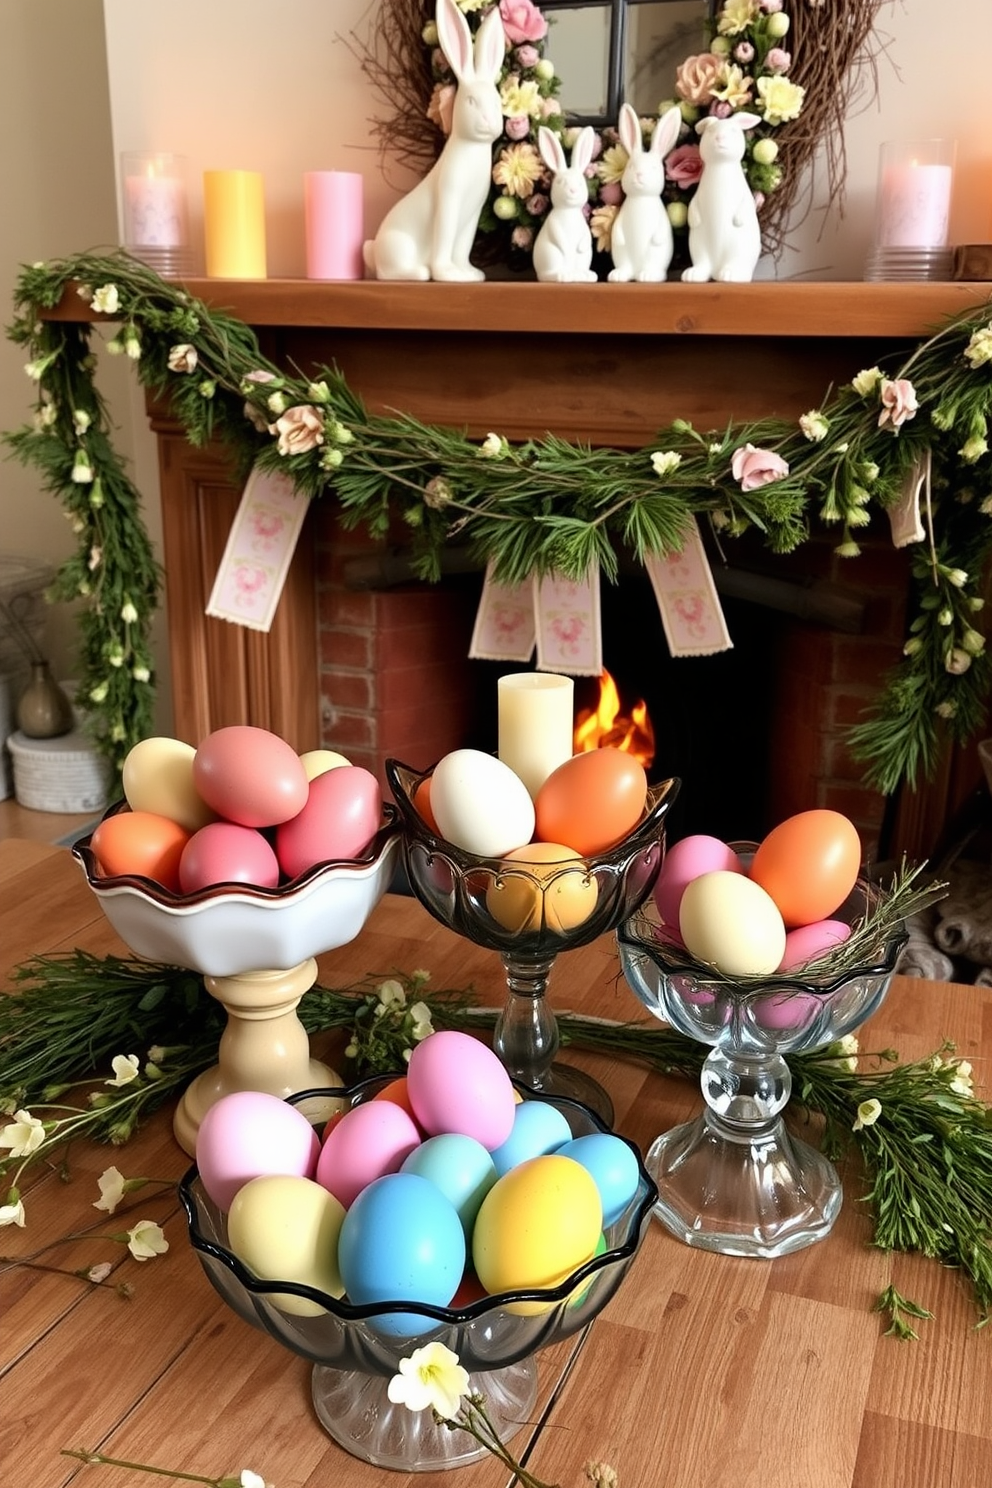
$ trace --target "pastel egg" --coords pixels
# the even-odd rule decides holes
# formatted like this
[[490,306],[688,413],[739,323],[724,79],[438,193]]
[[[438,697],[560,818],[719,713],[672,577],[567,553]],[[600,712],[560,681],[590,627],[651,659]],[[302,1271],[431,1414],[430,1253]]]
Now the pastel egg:
[[103,819],[91,833],[90,846],[103,875],[112,877],[123,876],[138,876],[147,878],[176,894],[181,892],[179,870],[182,855],[190,836],[188,831],[170,818],[145,811],[120,811]]
[[268,730],[248,725],[232,725],[212,732],[197,748],[193,766],[193,778],[198,794],[219,815],[242,826],[259,828],[277,825],[295,816],[306,804],[308,792],[307,777],[299,757],[289,744]]
[[237,1191],[252,1178],[276,1174],[313,1178],[320,1147],[315,1131],[299,1109],[276,1096],[255,1090],[227,1093],[206,1110],[197,1133],[195,1154],[201,1180],[210,1199],[223,1211],[228,1212]]
[[638,1160],[630,1144],[613,1133],[593,1132],[571,1139],[558,1149],[558,1155],[572,1158],[586,1168],[595,1181],[603,1209],[603,1226],[607,1228],[617,1221],[636,1194],[640,1179]]
[[385,1174],[399,1171],[404,1161],[421,1141],[420,1133],[410,1116],[395,1102],[373,1100],[358,1105],[345,1112],[325,1133],[316,1167],[316,1180],[333,1193],[347,1210],[364,1187]]
[[[359,1194],[343,1219],[339,1241],[338,1261],[349,1301],[359,1305],[390,1301],[407,1301],[445,1307],[450,1303],[462,1279],[466,1255],[466,1242],[461,1220],[451,1202],[431,1181],[414,1173],[397,1172],[375,1180]],[[366,1323],[371,1330],[389,1337],[411,1337],[437,1326],[429,1319],[401,1309],[377,1314]]]
[[778,971],[792,970],[824,956],[851,937],[851,928],[849,924],[835,919],[825,919],[787,931],[785,949]]
[[501,1176],[512,1168],[531,1158],[553,1152],[571,1140],[572,1133],[567,1120],[559,1109],[547,1102],[528,1098],[517,1104],[511,1133],[504,1143],[493,1151],[492,1160],[497,1174]]
[[305,752],[299,756],[308,780],[311,781],[328,770],[352,764],[349,759],[336,751],[320,749]]
[[283,873],[290,879],[295,879],[317,864],[332,861],[354,861],[364,854],[380,826],[382,814],[381,790],[375,776],[363,767],[347,765],[323,772],[310,782],[306,802],[295,817],[276,828],[275,850]]
[[685,888],[679,910],[680,933],[691,955],[727,975],[767,975],[778,967],[785,949],[785,926],[776,904],[761,886],[744,875],[726,870],[714,870],[693,879]]
[[823,1001],[814,994],[788,989],[754,998],[750,1001],[749,1009],[754,1022],[767,1030],[785,1032],[806,1028],[822,1009]]
[[[598,1189],[590,1172],[572,1158],[551,1154],[533,1158],[501,1176],[482,1203],[473,1232],[472,1259],[479,1278],[488,1293],[555,1287],[594,1255],[602,1230],[602,1207]],[[527,1314],[545,1311],[545,1303],[523,1302],[509,1305],[511,1311]]]
[[180,884],[183,894],[192,894],[212,885],[229,882],[246,884],[262,888],[277,888],[280,876],[279,863],[267,839],[255,829],[220,821],[207,824],[190,838],[183,851],[179,867]]
[[459,1133],[444,1133],[423,1141],[404,1161],[400,1171],[415,1173],[433,1183],[452,1203],[458,1213],[467,1239],[471,1234],[478,1211],[486,1195],[498,1177],[493,1158],[483,1146],[472,1138]]
[[504,855],[499,876],[492,881],[486,891],[486,905],[489,912],[503,928],[516,932],[531,932],[546,929],[561,935],[583,924],[594,911],[598,897],[598,886],[586,863],[569,848],[557,843],[535,842],[518,848]]
[[[305,1176],[269,1175],[250,1179],[234,1196],[228,1217],[228,1239],[231,1250],[258,1280],[291,1282],[308,1286],[335,1298],[343,1295],[344,1287],[337,1261],[339,1235],[346,1211],[325,1188]],[[265,1293],[270,1302],[284,1312],[298,1316],[320,1316],[327,1311],[320,1304],[293,1293]]]
[[718,838],[705,834],[694,834],[678,840],[667,849],[654,890],[655,903],[666,926],[677,928],[679,923],[679,908],[686,885],[704,872],[717,871],[744,872],[743,864],[732,848]]
[[524,784],[507,765],[495,757],[478,750],[465,748],[453,751],[443,757],[433,771],[429,791],[430,808],[441,834],[445,840],[476,856],[499,857],[531,839],[534,829],[534,805]]
[[541,785],[535,800],[536,836],[542,841],[568,844],[576,854],[587,857],[605,852],[622,841],[638,823],[643,813],[647,795],[647,777],[643,766],[628,752],[608,747],[577,754],[556,768]]
[[407,1070],[407,1089],[418,1123],[429,1135],[458,1132],[472,1137],[490,1151],[501,1145],[512,1131],[516,1106],[513,1086],[508,1074],[492,1048],[468,1034],[455,1030],[440,1030],[428,1036],[413,1047]]
[[840,907],[856,883],[861,861],[860,837],[852,822],[840,813],[826,809],[814,809],[790,817],[771,830],[756,849],[749,871],[750,878],[765,889],[778,906],[787,928],[794,928],[828,918]]
[[149,737],[138,742],[128,751],[122,770],[122,784],[125,797],[133,811],[146,811],[169,818],[191,833],[213,820],[216,814],[200,796],[194,784],[193,767],[196,751],[192,746],[180,740],[167,737]]

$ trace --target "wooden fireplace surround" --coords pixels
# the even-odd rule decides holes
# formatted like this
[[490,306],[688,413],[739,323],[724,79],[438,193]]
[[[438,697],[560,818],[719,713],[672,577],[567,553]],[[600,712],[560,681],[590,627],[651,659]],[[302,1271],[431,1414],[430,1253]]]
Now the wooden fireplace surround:
[[[762,416],[797,417],[862,368],[915,345],[952,315],[981,305],[991,293],[986,283],[767,282],[742,285],[555,285],[491,282],[475,285],[350,282],[196,280],[186,287],[214,309],[229,311],[256,330],[263,352],[276,364],[309,376],[318,367],[336,365],[374,412],[403,411],[427,422],[456,426],[481,439],[492,428],[514,440],[554,432],[571,440],[636,449],[677,416],[703,431]],[[313,544],[304,532],[271,633],[263,635],[205,617],[204,610],[238,500],[220,448],[194,449],[165,410],[151,405],[149,415],[159,446],[171,667],[177,736],[195,742],[226,722],[247,721],[273,729],[301,749],[317,746],[320,730]],[[87,310],[71,292],[53,315],[80,320]]]

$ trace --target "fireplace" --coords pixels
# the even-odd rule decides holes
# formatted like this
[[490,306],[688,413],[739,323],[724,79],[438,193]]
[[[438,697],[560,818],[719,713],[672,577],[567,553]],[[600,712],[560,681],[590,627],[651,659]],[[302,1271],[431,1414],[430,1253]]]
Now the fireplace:
[[[770,414],[795,417],[863,366],[904,351],[945,316],[984,299],[983,286],[941,283],[561,286],[198,281],[189,288],[255,326],[270,359],[305,371],[336,364],[374,412],[397,409],[483,437],[494,426],[512,440],[546,432],[618,447],[637,447],[677,416],[706,429]],[[836,807],[855,819],[871,854],[929,856],[946,821],[982,779],[975,751],[949,751],[937,782],[888,802],[865,788],[842,740],[902,648],[908,565],[882,533],[855,564],[835,559],[832,541],[809,542],[787,560],[735,542],[726,569],[714,564],[736,649],[725,656],[671,661],[648,587],[639,574],[604,592],[605,662],[624,688],[648,694],[659,746],[655,769],[686,780],[672,833],[695,829],[754,837],[780,817],[818,804]],[[331,502],[314,502],[270,635],[245,632],[202,614],[238,499],[220,449],[193,450],[166,411],[149,409],[159,439],[176,733],[193,742],[226,722],[249,721],[275,730],[303,750],[323,742],[381,773],[387,755],[425,765],[460,743],[493,748],[496,667],[466,659],[482,576],[468,565],[431,587],[404,575],[402,558],[336,526]],[[58,313],[80,317],[69,297]]]

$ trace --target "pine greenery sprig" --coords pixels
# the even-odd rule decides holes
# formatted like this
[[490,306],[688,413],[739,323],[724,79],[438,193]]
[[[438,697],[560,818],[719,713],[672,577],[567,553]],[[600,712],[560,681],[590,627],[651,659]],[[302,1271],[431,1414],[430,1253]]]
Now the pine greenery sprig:
[[[75,293],[117,327],[107,349],[128,356],[145,388],[168,405],[196,446],[219,438],[242,475],[254,464],[284,472],[307,499],[333,498],[342,523],[384,539],[398,520],[409,532],[416,573],[430,581],[440,577],[444,547],[457,540],[507,583],[555,571],[577,578],[594,562],[614,581],[623,554],[635,562],[679,551],[692,518],[703,518],[720,542],[756,530],[772,553],[791,553],[819,526],[838,533],[837,553],[856,559],[860,531],[898,502],[907,483],[925,471],[927,539],[915,549],[911,566],[915,597],[904,657],[850,737],[869,784],[886,793],[934,773],[943,741],[973,738],[985,719],[992,669],[980,622],[982,577],[992,550],[992,466],[987,437],[992,407],[992,322],[988,308],[952,318],[896,366],[862,369],[796,422],[770,418],[705,432],[678,418],[639,451],[593,448],[550,436],[513,445],[496,430],[480,443],[453,429],[429,426],[407,415],[372,416],[335,367],[294,376],[266,360],[252,331],[236,318],[213,309],[118,250],[105,255],[83,254],[21,271],[9,337],[27,350],[38,399],[33,426],[2,436],[17,457],[38,470],[43,487],[61,500],[78,540],[77,552],[60,568],[54,591],[58,598],[82,600],[80,692],[97,743],[115,769],[150,726],[153,691],[149,630],[161,583],[134,487],[113,444],[111,426],[96,384],[91,326],[45,315]],[[748,490],[734,472],[734,455],[749,445],[782,461],[777,477]],[[893,411],[891,397],[913,394]]]

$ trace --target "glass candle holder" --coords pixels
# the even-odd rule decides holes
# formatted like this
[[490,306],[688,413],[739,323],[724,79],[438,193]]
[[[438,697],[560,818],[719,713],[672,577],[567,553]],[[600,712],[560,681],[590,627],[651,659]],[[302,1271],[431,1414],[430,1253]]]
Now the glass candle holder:
[[121,158],[123,242],[125,248],[164,277],[176,277],[190,273],[193,267],[188,220],[187,164],[184,156],[168,153],[125,152]]
[[956,146],[954,141],[928,140],[924,141],[889,141],[881,145],[877,193],[875,246],[866,277],[870,279],[943,279],[951,277],[952,255],[948,234]]

